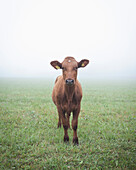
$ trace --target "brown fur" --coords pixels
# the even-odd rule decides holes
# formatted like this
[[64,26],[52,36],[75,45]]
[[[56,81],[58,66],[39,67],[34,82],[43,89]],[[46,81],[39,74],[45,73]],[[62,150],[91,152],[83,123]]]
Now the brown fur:
[[[59,66],[62,70],[63,68],[63,74],[56,79],[52,94],[52,99],[57,108],[59,117],[58,126],[59,127],[61,127],[61,123],[63,123],[64,133],[64,140],[65,142],[69,141],[68,130],[70,127],[69,118],[72,111],[73,113],[72,127],[73,129],[73,143],[78,144],[77,130],[78,122],[78,118],[80,110],[80,106],[82,97],[82,89],[80,84],[78,80],[77,79],[77,68],[81,67],[85,67],[89,62],[88,60],[82,60],[78,63],[73,57],[66,57],[62,63],[60,63],[57,61],[52,61],[51,64],[54,68],[58,68],[55,66]],[[67,85],[66,82],[67,78],[68,80],[72,80],[75,82],[71,85]]]

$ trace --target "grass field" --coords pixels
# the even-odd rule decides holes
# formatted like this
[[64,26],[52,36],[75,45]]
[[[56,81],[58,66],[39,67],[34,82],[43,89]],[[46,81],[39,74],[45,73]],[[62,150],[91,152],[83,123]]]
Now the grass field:
[[79,146],[73,146],[72,141],[73,134],[72,130],[69,130],[70,141],[68,145],[63,142],[63,128],[57,130],[57,125],[58,117],[56,108],[51,99],[51,94],[54,82],[54,80],[51,81],[43,79],[0,79],[0,169],[136,169],[136,91],[136,83],[117,83],[113,85],[112,83],[98,83],[82,81],[83,93],[82,107],[79,118],[78,134],[79,140]]

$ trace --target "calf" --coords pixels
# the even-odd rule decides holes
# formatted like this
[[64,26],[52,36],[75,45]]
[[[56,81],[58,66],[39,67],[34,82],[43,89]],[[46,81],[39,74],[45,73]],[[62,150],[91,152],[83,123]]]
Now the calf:
[[59,127],[61,127],[61,122],[63,123],[64,133],[64,142],[65,142],[69,141],[68,130],[70,127],[69,118],[72,111],[73,113],[72,127],[73,131],[73,143],[78,145],[77,129],[78,123],[78,118],[80,110],[81,101],[82,97],[82,89],[80,84],[78,80],[77,79],[77,72],[78,68],[83,67],[85,67],[89,62],[89,60],[85,59],[78,62],[72,57],[66,57],[62,63],[61,63],[57,61],[52,61],[50,64],[56,69],[62,69],[62,75],[58,77],[56,79],[52,94],[52,99],[57,108],[59,117],[58,126]]

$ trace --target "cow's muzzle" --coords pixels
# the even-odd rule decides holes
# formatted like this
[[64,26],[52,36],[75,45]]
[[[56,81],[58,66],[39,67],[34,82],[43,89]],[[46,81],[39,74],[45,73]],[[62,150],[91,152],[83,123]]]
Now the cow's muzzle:
[[73,85],[74,84],[74,80],[72,79],[68,79],[65,81],[67,85]]

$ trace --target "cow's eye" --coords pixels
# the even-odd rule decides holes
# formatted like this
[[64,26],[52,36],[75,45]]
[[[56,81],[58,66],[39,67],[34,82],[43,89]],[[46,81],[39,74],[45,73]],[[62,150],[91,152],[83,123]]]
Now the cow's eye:
[[63,69],[61,70],[66,71],[66,68],[64,67],[61,68]]

